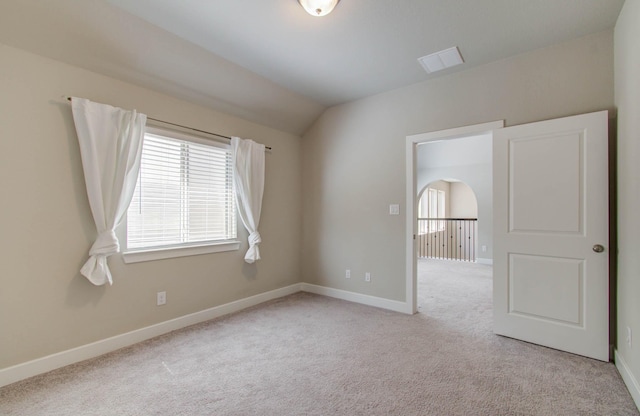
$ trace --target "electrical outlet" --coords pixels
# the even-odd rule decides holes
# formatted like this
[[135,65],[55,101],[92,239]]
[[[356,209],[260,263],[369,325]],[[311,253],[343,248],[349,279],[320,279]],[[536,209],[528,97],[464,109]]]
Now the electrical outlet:
[[347,269],[345,274],[345,278],[347,278],[347,279],[351,278],[351,274],[350,269]]
[[371,280],[371,274],[368,272],[366,272],[365,275],[365,280],[366,282],[370,282]]
[[633,347],[632,346],[632,332],[630,327],[627,327],[627,343],[629,348]]
[[486,245],[482,245],[481,250],[483,251],[481,252],[485,252],[487,251],[487,247]]
[[166,292],[164,291],[160,291],[162,292],[157,292],[157,306],[160,306],[166,304]]

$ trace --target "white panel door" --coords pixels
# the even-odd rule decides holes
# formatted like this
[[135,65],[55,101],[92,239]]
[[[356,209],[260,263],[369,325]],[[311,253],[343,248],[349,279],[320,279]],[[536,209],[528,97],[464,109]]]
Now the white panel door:
[[498,334],[605,361],[609,360],[608,249],[608,142],[607,111],[494,130],[494,331]]

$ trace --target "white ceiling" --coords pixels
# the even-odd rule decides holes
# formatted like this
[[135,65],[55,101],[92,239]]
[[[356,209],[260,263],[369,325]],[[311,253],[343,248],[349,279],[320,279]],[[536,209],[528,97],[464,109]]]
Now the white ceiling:
[[[0,5],[0,42],[155,89],[244,118],[298,134],[302,134],[326,107],[412,84],[613,27],[625,0],[342,0],[330,15],[320,18],[310,16],[293,0],[1,0]],[[465,61],[463,65],[428,76],[416,58],[457,45]]]

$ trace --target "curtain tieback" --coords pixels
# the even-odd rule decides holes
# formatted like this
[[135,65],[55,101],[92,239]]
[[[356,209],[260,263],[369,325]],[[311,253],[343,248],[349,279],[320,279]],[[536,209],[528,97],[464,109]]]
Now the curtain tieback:
[[255,232],[251,232],[248,238],[248,240],[250,247],[252,247],[262,242],[261,237],[258,231],[253,231]]
[[92,256],[108,256],[117,253],[120,249],[118,240],[114,231],[112,230],[107,230],[100,233],[91,248],[89,254]]
[[250,264],[255,262],[255,261],[260,259],[259,244],[261,241],[261,237],[258,231],[255,231],[250,233],[248,240],[250,246],[245,256],[245,261]]
[[81,274],[85,276],[92,284],[99,286],[107,283],[112,284],[112,277],[107,264],[107,257],[119,251],[119,243],[114,230],[107,230],[100,233],[89,251],[90,257],[81,269]]

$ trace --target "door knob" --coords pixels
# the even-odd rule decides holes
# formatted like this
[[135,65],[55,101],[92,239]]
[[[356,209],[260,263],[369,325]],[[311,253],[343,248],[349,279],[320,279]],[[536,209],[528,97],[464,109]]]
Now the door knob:
[[605,249],[604,246],[600,245],[601,244],[597,244],[593,246],[593,251],[597,253],[601,253],[604,252]]

